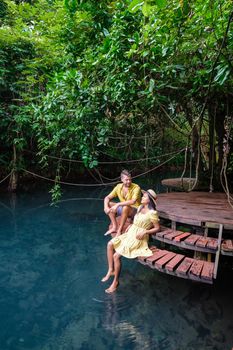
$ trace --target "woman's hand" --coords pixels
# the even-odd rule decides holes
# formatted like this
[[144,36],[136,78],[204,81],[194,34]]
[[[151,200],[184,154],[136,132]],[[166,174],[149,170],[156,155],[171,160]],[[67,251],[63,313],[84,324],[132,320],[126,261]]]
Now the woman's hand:
[[136,238],[140,240],[142,240],[147,234],[147,230],[144,230],[142,231],[138,233],[137,232]]

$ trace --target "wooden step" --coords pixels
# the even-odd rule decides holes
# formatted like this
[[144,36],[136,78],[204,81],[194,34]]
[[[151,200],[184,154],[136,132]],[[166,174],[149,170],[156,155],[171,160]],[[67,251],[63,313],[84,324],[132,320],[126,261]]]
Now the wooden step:
[[217,238],[209,237],[204,237],[200,235],[194,234],[189,233],[191,232],[184,232],[176,230],[168,229],[164,229],[163,227],[163,230],[159,232],[152,236],[155,239],[165,243],[177,246],[182,248],[209,253],[214,253],[214,255],[217,251],[218,245],[218,240]]
[[176,254],[166,265],[166,267],[165,265],[166,270],[170,271],[174,271],[174,270],[181,262],[185,257],[184,255],[180,254]]
[[185,257],[184,255],[173,252],[167,250],[159,249],[155,247],[150,247],[154,254],[150,257],[142,257],[138,258],[138,261],[149,267],[171,275],[201,282],[206,283],[212,284],[214,276],[214,263],[198,259],[194,259],[189,257]]

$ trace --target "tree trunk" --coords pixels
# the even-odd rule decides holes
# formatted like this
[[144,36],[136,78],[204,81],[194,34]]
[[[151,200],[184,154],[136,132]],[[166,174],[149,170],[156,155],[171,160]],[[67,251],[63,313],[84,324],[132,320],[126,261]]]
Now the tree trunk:
[[8,191],[13,192],[15,192],[17,189],[18,179],[18,175],[16,169],[16,165],[17,159],[16,148],[14,144],[13,146],[13,168],[8,187]]

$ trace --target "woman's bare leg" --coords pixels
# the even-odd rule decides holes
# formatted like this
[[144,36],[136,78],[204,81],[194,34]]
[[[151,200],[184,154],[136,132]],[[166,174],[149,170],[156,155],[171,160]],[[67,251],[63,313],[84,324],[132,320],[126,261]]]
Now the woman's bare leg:
[[119,278],[121,270],[121,255],[117,253],[114,253],[113,260],[114,258],[114,264],[115,272],[114,279],[112,283],[109,288],[105,290],[106,293],[110,293],[114,292],[117,288],[119,284]]
[[112,275],[114,275],[114,261],[113,257],[114,251],[113,245],[111,241],[109,241],[107,245],[107,253],[108,267],[108,271],[106,275],[101,279],[102,282],[106,282],[110,277]]

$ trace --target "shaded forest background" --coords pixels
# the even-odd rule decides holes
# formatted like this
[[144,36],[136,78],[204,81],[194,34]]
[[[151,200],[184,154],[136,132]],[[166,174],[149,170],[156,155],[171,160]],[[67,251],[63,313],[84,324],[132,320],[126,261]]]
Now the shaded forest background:
[[17,176],[28,178],[30,172],[54,179],[57,186],[54,190],[55,198],[59,188],[59,180],[76,179],[87,172],[94,182],[110,182],[122,167],[127,167],[139,174],[163,164],[180,167],[184,170],[192,168],[191,176],[207,179],[208,186],[213,189],[231,189],[233,163],[232,144],[233,94],[233,12],[231,0],[188,1],[184,0],[125,0],[121,1],[63,0],[52,0],[22,1],[0,0],[0,166],[0,179],[10,173],[11,188],[17,187]]

